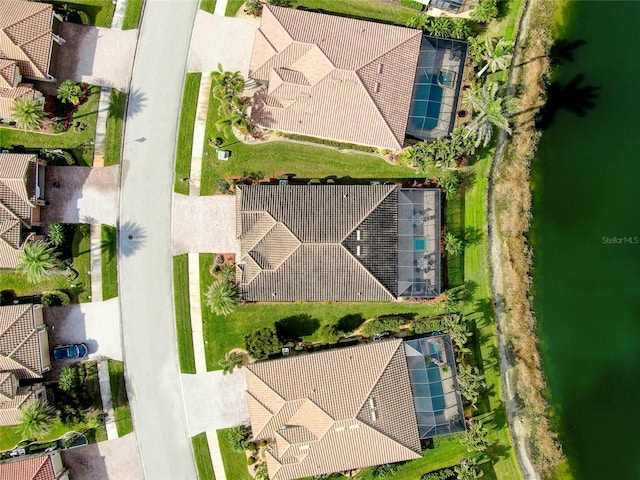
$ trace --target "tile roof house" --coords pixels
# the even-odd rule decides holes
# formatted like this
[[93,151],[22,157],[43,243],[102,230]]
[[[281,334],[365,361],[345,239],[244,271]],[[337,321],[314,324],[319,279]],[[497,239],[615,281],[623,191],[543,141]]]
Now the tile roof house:
[[236,230],[241,243],[241,255],[237,267],[237,283],[245,301],[387,301],[402,297],[432,298],[440,294],[440,192],[435,189],[407,189],[392,185],[238,185],[236,199]]
[[29,229],[40,225],[40,210],[44,203],[45,163],[34,154],[24,154],[0,153],[0,268],[14,268],[19,264],[20,254],[26,241],[32,240],[35,236]]
[[421,31],[407,28],[269,5],[265,3],[260,27],[255,36],[249,76],[267,86],[254,95],[251,117],[255,124],[281,131],[388,149],[401,149],[404,141],[422,35]]
[[68,471],[63,465],[61,456],[59,452],[48,455],[0,464],[0,479],[15,480],[69,480]]
[[43,320],[42,309],[41,305],[23,304],[0,306],[0,426],[18,424],[17,420],[20,407],[31,401],[44,395],[44,388],[37,380],[42,378],[43,373],[50,369],[50,360],[47,330]]
[[254,439],[270,442],[265,459],[271,480],[286,480],[414,459],[422,457],[413,399],[403,341],[398,339],[251,364],[244,369],[247,383],[247,400]]
[[12,121],[12,106],[16,98],[29,97],[44,101],[43,95],[36,91],[31,83],[22,83],[23,78],[42,81],[53,81],[59,46],[65,41],[57,35],[61,23],[50,4],[20,0],[1,0],[0,5],[0,120]]

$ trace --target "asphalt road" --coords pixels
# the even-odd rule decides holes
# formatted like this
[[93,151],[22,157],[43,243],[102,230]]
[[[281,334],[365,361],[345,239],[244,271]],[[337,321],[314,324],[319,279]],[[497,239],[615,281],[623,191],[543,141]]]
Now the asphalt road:
[[146,479],[198,479],[188,435],[181,392],[172,299],[171,204],[173,185],[173,160],[182,88],[190,39],[199,0],[147,0],[135,59],[126,124],[120,204],[119,277],[124,353],[132,415]]

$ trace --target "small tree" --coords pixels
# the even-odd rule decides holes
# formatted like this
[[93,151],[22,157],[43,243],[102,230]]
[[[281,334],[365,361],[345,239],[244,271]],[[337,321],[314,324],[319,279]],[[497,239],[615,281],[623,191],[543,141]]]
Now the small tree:
[[230,445],[232,450],[237,453],[243,453],[246,449],[250,439],[251,433],[249,429],[246,425],[241,424],[231,428],[227,431],[227,439]]
[[462,240],[452,233],[447,231],[444,238],[444,246],[445,250],[448,254],[452,256],[456,256],[460,255],[463,251],[463,244]]
[[460,40],[464,40],[468,38],[471,34],[471,28],[468,21],[464,19],[460,18],[456,18],[451,21],[450,28],[450,34],[451,38]]
[[76,365],[67,366],[62,370],[58,384],[60,389],[64,391],[71,391],[77,389],[84,381],[84,379]]
[[20,273],[24,273],[27,277],[27,280],[33,283],[37,283],[43,279],[51,276],[57,272],[61,265],[58,257],[59,253],[46,242],[39,240],[32,242],[27,242],[24,246],[17,269]]
[[243,362],[243,355],[237,352],[227,352],[223,360],[219,361],[219,365],[223,367],[223,375],[225,375],[233,372],[236,367],[241,367]]
[[261,15],[263,7],[261,0],[248,0],[246,3],[246,8],[248,13],[254,16],[258,16]]
[[387,464],[378,465],[374,468],[372,478],[375,479],[392,478],[397,473],[398,469],[398,463],[391,463]]
[[475,451],[480,452],[484,452],[492,443],[488,438],[488,431],[481,421],[476,421],[470,420],[464,435],[461,439],[461,443],[466,447],[469,452]]
[[29,403],[25,406],[21,408],[18,417],[19,427],[20,431],[25,438],[38,438],[46,435],[50,431],[56,417],[55,409],[40,400],[36,400]]
[[343,333],[339,331],[335,324],[323,324],[318,331],[318,338],[325,343],[334,343],[339,340]]
[[55,222],[49,225],[48,231],[48,235],[50,243],[56,247],[60,246],[64,243],[65,237],[64,226],[59,222]]
[[476,135],[476,146],[482,145],[487,146],[492,137],[494,126],[510,135],[512,131],[507,117],[519,110],[514,98],[508,96],[504,97],[500,95],[500,85],[496,82],[482,85],[482,88],[472,83],[472,88],[465,91],[464,101],[471,106],[474,112],[474,116],[470,122],[466,125],[467,135]]
[[78,105],[80,101],[82,90],[81,86],[73,80],[66,80],[62,82],[58,88],[58,93],[57,98],[61,100],[63,104],[64,103],[70,103],[73,105]]
[[481,23],[485,23],[489,22],[497,17],[498,13],[497,0],[482,0],[470,11],[471,18]]
[[476,457],[471,457],[463,460],[459,465],[454,467],[454,471],[456,476],[456,480],[476,480],[480,478],[484,475],[484,472],[478,468],[477,461]]
[[245,345],[248,352],[251,356],[257,359],[262,359],[266,358],[271,354],[278,353],[282,347],[282,343],[278,337],[274,329],[266,327],[245,335],[244,338]]
[[40,128],[44,114],[44,104],[42,100],[25,96],[25,97],[16,98],[12,106],[12,116],[19,128],[29,130],[35,130]]
[[475,410],[477,407],[477,401],[481,390],[486,388],[486,383],[483,375],[476,366],[463,365],[458,370],[458,377],[459,393],[471,406]]
[[69,296],[65,292],[58,290],[54,290],[48,291],[42,293],[41,300],[42,304],[46,306],[65,306],[69,305],[70,301]]
[[208,288],[205,294],[205,302],[214,314],[226,316],[233,312],[237,306],[240,300],[240,296],[238,290],[231,282],[224,278],[217,278]]

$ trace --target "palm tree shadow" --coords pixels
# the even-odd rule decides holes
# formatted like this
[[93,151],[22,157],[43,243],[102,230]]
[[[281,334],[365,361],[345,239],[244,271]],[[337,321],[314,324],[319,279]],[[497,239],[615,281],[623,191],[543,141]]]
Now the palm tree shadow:
[[574,62],[576,50],[586,44],[586,40],[578,40],[558,39],[551,47],[549,51],[549,58],[552,64],[557,65],[561,65],[567,62]]
[[536,126],[543,131],[551,125],[558,110],[563,109],[574,113],[580,117],[586,116],[587,111],[595,108],[595,101],[598,97],[598,91],[600,87],[592,85],[582,85],[584,78],[584,74],[577,74],[564,86],[557,82],[552,82],[549,86],[547,92],[547,102],[541,110],[536,119]]
[[147,100],[145,93],[138,90],[134,90],[129,93],[128,105],[126,113],[127,119],[135,116],[138,114],[145,108]]
[[146,232],[141,226],[132,222],[127,222],[120,227],[121,238],[120,247],[120,252],[124,257],[128,257],[132,255],[140,249],[144,245],[146,237]]

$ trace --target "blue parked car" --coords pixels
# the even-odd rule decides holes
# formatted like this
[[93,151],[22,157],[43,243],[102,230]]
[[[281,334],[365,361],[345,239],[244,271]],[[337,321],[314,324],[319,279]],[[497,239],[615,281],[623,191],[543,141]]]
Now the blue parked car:
[[53,354],[55,360],[63,360],[81,358],[86,356],[88,352],[87,346],[83,343],[79,343],[80,344],[60,345],[55,347]]

